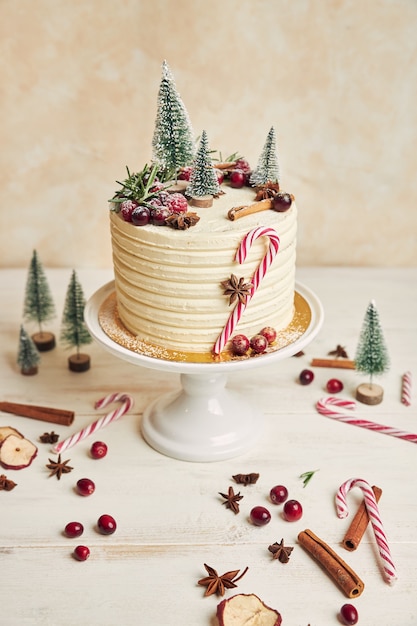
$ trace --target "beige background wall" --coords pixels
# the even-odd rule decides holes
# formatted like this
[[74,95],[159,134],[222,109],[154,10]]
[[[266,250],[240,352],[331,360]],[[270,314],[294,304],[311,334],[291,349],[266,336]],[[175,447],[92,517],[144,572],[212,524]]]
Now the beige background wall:
[[417,0],[0,0],[0,77],[1,99],[0,138],[0,267],[27,266],[35,247],[45,266],[109,267],[111,262],[107,203],[128,165],[133,172],[150,159],[162,59],[169,63],[197,135],[205,128],[212,148],[227,153],[239,150],[255,165],[271,124],[276,128],[283,187],[295,194],[300,211],[298,265],[358,265],[417,266]]

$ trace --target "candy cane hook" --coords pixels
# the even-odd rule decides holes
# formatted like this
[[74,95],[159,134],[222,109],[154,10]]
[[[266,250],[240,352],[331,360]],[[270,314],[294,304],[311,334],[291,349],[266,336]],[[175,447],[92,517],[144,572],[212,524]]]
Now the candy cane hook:
[[99,400],[95,404],[95,408],[98,409],[105,407],[114,402],[122,402],[122,405],[78,432],[64,440],[56,444],[53,449],[55,453],[59,453],[73,446],[77,443],[96,431],[108,425],[109,423],[118,419],[131,410],[134,404],[133,398],[129,395],[124,393],[113,393]]
[[377,502],[373,491],[371,487],[365,480],[358,478],[348,480],[341,485],[336,495],[336,507],[338,518],[345,518],[349,514],[346,499],[347,492],[354,487],[358,487],[362,490],[366,507],[373,529],[381,558],[383,562],[383,568],[386,581],[390,584],[394,582],[397,578],[396,569],[394,565],[381,519]]
[[240,264],[244,263],[248,253],[255,240],[266,235],[269,239],[269,245],[268,250],[255,271],[251,281],[253,286],[250,293],[244,302],[239,301],[231,313],[222,331],[216,341],[213,350],[214,354],[220,354],[233,332],[249,302],[258,288],[267,271],[279,250],[280,240],[278,235],[275,229],[267,227],[257,227],[247,233],[241,242],[235,256],[235,260]]
[[417,443],[417,434],[412,433],[388,426],[362,419],[359,419],[349,415],[344,414],[332,408],[334,406],[350,410],[356,409],[356,402],[333,397],[322,398],[317,402],[316,407],[318,412],[323,415],[339,421],[378,432],[384,434],[396,437],[413,443]]

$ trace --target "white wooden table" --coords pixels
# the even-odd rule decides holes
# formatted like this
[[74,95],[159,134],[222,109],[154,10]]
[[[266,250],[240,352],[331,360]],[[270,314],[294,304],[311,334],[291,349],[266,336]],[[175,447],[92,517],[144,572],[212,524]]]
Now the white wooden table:
[[[303,388],[296,379],[313,357],[322,357],[341,343],[353,358],[368,301],[375,299],[391,359],[391,370],[379,380],[385,391],[383,404],[373,407],[358,405],[357,416],[417,433],[417,393],[410,408],[400,404],[401,376],[408,369],[417,376],[417,269],[299,269],[297,279],[311,288],[321,300],[325,311],[324,328],[302,356],[229,376],[228,384],[257,402],[266,416],[266,432],[259,445],[242,457],[215,463],[188,463],[165,457],[148,446],[139,434],[142,410],[162,392],[176,389],[179,383],[177,375],[139,367],[114,357],[96,343],[85,347],[93,360],[90,371],[78,375],[67,369],[67,352],[59,344],[54,351],[42,354],[38,376],[21,376],[16,363],[26,270],[0,271],[1,399],[75,410],[75,424],[65,428],[0,412],[0,426],[12,425],[39,446],[38,455],[30,467],[19,471],[3,471],[18,484],[12,492],[0,492],[0,554],[1,564],[0,623],[9,626],[75,626],[185,625],[214,626],[218,596],[203,597],[204,589],[196,582],[205,575],[204,562],[221,572],[250,567],[233,592],[255,593],[266,603],[282,612],[284,626],[338,626],[338,610],[348,599],[297,542],[297,534],[306,527],[314,531],[349,563],[365,582],[365,592],[353,602],[359,611],[359,625],[417,624],[417,446],[398,439],[332,421],[316,413],[315,402],[326,394],[324,387],[330,377],[340,378],[345,386],[342,397],[351,398],[363,378],[353,371],[315,368],[315,382]],[[351,518],[337,519],[333,497],[343,481],[358,476],[383,489],[379,507],[400,579],[391,587],[384,582],[374,539],[370,527],[357,551],[349,554],[339,545]],[[45,469],[49,458],[55,458],[50,446],[37,441],[42,433],[52,430],[66,437],[108,411],[94,411],[94,402],[113,391],[125,391],[135,399],[134,411],[62,454],[75,469],[58,480]],[[281,508],[269,503],[269,489],[276,484],[286,484],[291,497],[300,500],[305,512],[300,522],[288,523],[280,517]],[[49,327],[59,336],[63,303],[71,270],[46,270],[59,316]],[[87,298],[113,277],[110,271],[77,271]],[[244,495],[238,516],[224,507],[218,491],[225,492],[231,484]],[[267,546],[282,539],[294,548],[289,564],[272,560]],[[248,513],[254,505],[265,505],[273,514],[270,524],[261,528],[249,524]],[[111,513],[119,523],[115,535],[101,536],[94,526],[102,513]],[[86,499],[74,493],[75,482],[85,476],[95,480],[96,492]],[[232,474],[260,472],[258,484],[246,487],[233,485]],[[67,522],[76,520],[84,523],[84,535],[78,539],[67,539],[62,532]],[[92,441],[104,440],[110,449],[104,459],[92,461],[89,451]],[[76,562],[71,553],[78,542],[89,546],[92,554],[87,562]],[[362,497],[357,489],[348,496],[352,515]],[[299,477],[304,471],[319,470],[304,489]]]

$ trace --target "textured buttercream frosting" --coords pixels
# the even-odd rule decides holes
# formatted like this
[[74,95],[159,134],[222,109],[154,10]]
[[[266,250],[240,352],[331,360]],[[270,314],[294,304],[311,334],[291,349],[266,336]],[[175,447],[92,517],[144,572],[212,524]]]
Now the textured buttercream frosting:
[[120,213],[110,211],[112,245],[118,313],[125,327],[141,341],[172,350],[201,353],[211,352],[218,336],[222,331],[234,306],[230,306],[221,283],[234,275],[249,282],[268,249],[269,241],[267,237],[261,237],[254,242],[244,263],[240,264],[234,260],[237,249],[248,232],[259,226],[275,229],[280,240],[279,250],[260,285],[252,297],[233,334],[241,333],[250,338],[267,325],[279,331],[291,322],[294,311],[294,300],[297,212],[294,200],[289,210],[281,213],[267,210],[231,221],[226,215],[232,207],[253,203],[255,190],[247,187],[237,190],[223,184],[224,194],[214,200],[212,208],[188,209],[198,213],[200,220],[196,225],[186,230],[176,230],[170,227],[149,225],[140,227],[124,221]]

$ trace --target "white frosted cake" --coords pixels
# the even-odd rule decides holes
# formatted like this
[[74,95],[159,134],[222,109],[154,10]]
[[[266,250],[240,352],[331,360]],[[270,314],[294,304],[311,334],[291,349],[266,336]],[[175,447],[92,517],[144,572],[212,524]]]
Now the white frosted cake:
[[226,358],[226,353],[241,357],[273,348],[277,333],[288,326],[294,317],[294,302],[297,212],[293,196],[280,188],[274,127],[270,129],[256,167],[252,169],[247,161],[236,153],[227,159],[214,159],[204,129],[197,149],[188,115],[177,91],[171,71],[164,61],[153,141],[153,159],[138,174],[130,172],[110,202],[111,233],[115,280],[116,318],[129,335],[129,346],[152,355],[174,354],[174,358],[202,360],[206,357]]

